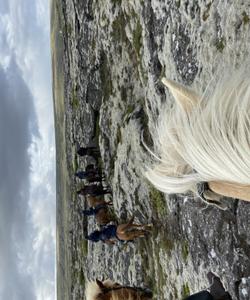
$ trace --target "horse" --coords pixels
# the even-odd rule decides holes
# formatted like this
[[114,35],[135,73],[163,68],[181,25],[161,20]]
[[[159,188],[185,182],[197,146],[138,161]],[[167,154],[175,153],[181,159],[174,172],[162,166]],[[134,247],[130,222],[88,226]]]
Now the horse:
[[112,193],[111,192],[110,188],[105,188],[101,185],[94,184],[92,185],[87,185],[85,186],[81,189],[77,191],[77,194],[82,195],[100,196],[103,195],[108,194]]
[[103,197],[96,197],[89,195],[88,195],[86,199],[87,199],[88,206],[92,207],[96,207],[96,206],[101,204],[108,205],[112,205],[112,201],[108,201],[107,203]]
[[146,236],[146,234],[150,232],[152,228],[152,224],[137,224],[133,223],[134,218],[133,216],[129,222],[125,224],[115,225],[110,225],[104,226],[101,230],[97,230],[93,231],[90,235],[85,236],[86,239],[95,242],[101,241],[106,243],[109,244],[113,244],[117,241],[132,241],[137,238]]
[[86,166],[85,171],[79,171],[75,173],[76,174],[74,175],[80,179],[84,179],[88,181],[90,183],[95,182],[99,182],[101,183],[105,177],[104,176],[100,170],[92,164],[90,164]]
[[110,214],[108,209],[107,207],[108,205],[112,205],[112,201],[105,202],[104,198],[89,196],[87,196],[87,202],[89,207],[96,207],[99,205],[103,205],[104,207],[98,210],[98,211],[95,215],[95,217],[97,224],[102,226],[107,224],[114,220]]
[[168,87],[176,102],[172,108],[165,108],[160,116],[156,130],[154,144],[157,150],[155,153],[146,146],[150,153],[155,157],[156,161],[152,167],[147,167],[146,176],[155,187],[168,194],[175,193],[184,193],[191,191],[197,194],[197,184],[207,181],[209,190],[204,193],[204,197],[208,199],[219,199],[224,196],[250,201],[250,93],[250,75],[248,70],[242,69],[234,72],[229,72],[217,81],[213,90],[210,85],[201,96],[195,92],[171,80],[164,78],[162,80],[163,84]]
[[140,237],[144,237],[151,231],[152,225],[153,224],[137,224],[133,223],[133,219],[135,218],[132,218],[129,222],[125,224],[121,224],[117,226],[117,230],[116,233],[117,238],[122,241],[131,241],[135,239]]
[[98,173],[98,170],[94,171],[79,171],[75,173],[75,176],[79,178],[80,179],[84,179],[89,183],[93,183],[97,182],[101,183],[103,181],[105,177],[103,176]]
[[153,297],[152,293],[149,289],[145,288],[127,286],[123,286],[110,280],[100,281],[101,280],[97,280],[95,281],[89,281],[87,282],[85,292],[86,300],[149,300]]
[[87,147],[81,147],[77,150],[77,154],[80,156],[88,156],[86,155],[96,157],[98,157],[96,158],[100,157],[100,152],[98,148],[96,147],[91,146]]

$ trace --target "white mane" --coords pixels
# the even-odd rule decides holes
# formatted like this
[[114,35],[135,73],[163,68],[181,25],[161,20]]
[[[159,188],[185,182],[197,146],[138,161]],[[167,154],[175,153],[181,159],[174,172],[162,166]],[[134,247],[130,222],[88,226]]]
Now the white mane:
[[206,92],[201,98],[199,103],[193,107],[190,112],[186,111],[181,107],[176,104],[171,108],[165,108],[161,114],[155,134],[155,138],[154,143],[159,154],[159,159],[152,168],[148,168],[146,176],[158,189],[166,193],[184,193],[191,190],[195,191],[197,182],[207,181],[226,181],[249,185],[250,181],[250,76],[249,71],[243,70],[232,73],[228,72],[221,80],[218,80],[214,89]]
[[94,300],[100,292],[100,288],[99,287],[95,281],[88,281],[86,285],[85,292],[86,300]]
[[[96,282],[97,281],[88,281],[86,285],[85,292],[86,300],[92,300],[96,299],[97,295],[102,291]],[[106,287],[112,287],[115,283],[109,279],[102,282],[105,286]]]

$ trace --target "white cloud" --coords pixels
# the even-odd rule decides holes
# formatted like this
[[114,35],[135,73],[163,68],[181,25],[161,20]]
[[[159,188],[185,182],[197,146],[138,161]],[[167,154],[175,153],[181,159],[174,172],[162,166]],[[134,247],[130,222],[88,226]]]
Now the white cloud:
[[[33,136],[33,140],[28,150],[31,160],[30,173],[29,177],[30,183],[29,199],[28,204],[29,210],[26,215],[26,219],[28,232],[25,233],[26,237],[23,243],[17,241],[15,247],[18,263],[17,268],[20,274],[25,274],[24,278],[33,279],[26,285],[32,290],[32,282],[34,283],[36,299],[41,300],[55,299],[55,253],[56,233],[55,228],[56,224],[55,159],[54,131],[53,114],[53,107],[51,91],[51,77],[49,31],[49,1],[37,0],[39,1],[29,0],[9,0],[7,5],[3,7],[0,4],[0,58],[2,67],[6,70],[13,55],[21,71],[22,76],[32,95],[34,107],[36,112],[39,132],[39,137]],[[13,299],[24,299],[22,294],[13,292]],[[2,284],[7,285],[6,279],[3,278]],[[33,299],[32,291],[29,296]],[[0,278],[3,277],[0,270]],[[4,245],[7,247],[12,245]]]

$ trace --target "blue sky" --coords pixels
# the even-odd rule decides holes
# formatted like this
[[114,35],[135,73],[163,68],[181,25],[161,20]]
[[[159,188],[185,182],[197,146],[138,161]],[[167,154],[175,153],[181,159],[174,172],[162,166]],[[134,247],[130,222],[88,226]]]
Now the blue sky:
[[27,300],[32,299],[55,299],[55,228],[56,224],[55,177],[55,157],[53,107],[51,81],[50,33],[50,23],[49,0],[1,0],[0,5],[0,101],[1,105],[0,114],[0,234],[0,299],[23,299]]

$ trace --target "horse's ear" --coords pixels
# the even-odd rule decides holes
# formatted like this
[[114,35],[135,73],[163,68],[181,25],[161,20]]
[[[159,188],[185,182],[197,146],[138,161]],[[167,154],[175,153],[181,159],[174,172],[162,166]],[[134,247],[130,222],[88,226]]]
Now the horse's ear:
[[199,104],[201,97],[193,91],[174,81],[164,78],[162,78],[162,83],[167,87],[168,87],[176,101],[185,111],[190,111],[194,105],[195,106],[198,102]]
[[96,278],[96,282],[99,287],[101,290],[105,289],[105,287],[103,283],[101,282],[103,281],[101,281],[97,279]]

